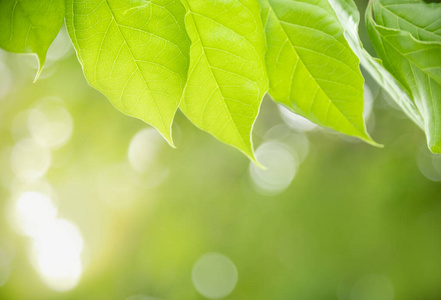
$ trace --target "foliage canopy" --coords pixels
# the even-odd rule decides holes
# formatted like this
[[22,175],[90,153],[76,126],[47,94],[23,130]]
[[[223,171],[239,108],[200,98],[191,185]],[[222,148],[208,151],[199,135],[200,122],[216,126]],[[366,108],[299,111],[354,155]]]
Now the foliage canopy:
[[51,0],[16,0],[0,2],[0,47],[7,51],[19,53],[35,53],[39,61],[38,76],[43,66],[47,50],[65,21],[71,39],[89,84],[107,96],[114,106],[125,114],[141,119],[155,127],[173,147],[172,125],[177,109],[181,110],[196,126],[237,149],[255,161],[252,142],[252,129],[258,114],[263,96],[267,93],[278,103],[318,124],[376,145],[367,132],[363,115],[363,77],[359,67],[360,63],[415,123],[426,132],[428,146],[432,152],[441,153],[441,3],[428,3],[421,0],[371,0],[366,10],[366,21],[370,38],[379,58],[372,57],[364,48],[358,35],[359,13],[352,0],[203,0]]

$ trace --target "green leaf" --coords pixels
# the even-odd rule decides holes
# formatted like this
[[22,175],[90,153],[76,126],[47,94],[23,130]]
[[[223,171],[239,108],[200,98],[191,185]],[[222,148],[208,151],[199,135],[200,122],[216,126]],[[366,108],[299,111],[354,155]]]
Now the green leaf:
[[154,0],[150,1],[116,0],[90,0],[86,1],[68,0],[66,10],[66,21],[68,30],[83,68],[84,73],[89,83],[109,98],[113,105],[124,113],[143,120],[157,128],[172,146],[171,125],[180,101],[186,80],[188,65],[188,55],[190,43],[185,31],[184,23],[185,9],[179,0]]
[[427,3],[422,0],[382,0],[380,1],[376,1],[373,7],[375,18],[378,25],[392,29],[402,30],[408,32],[417,39],[423,41],[436,41],[441,42],[441,3]]
[[264,18],[268,50],[266,56],[266,63],[270,84],[269,92],[275,101],[279,102],[301,115],[320,125],[329,127],[346,134],[360,138],[370,143],[375,144],[366,132],[363,116],[363,78],[360,71],[358,58],[352,51],[343,35],[344,31],[327,0],[300,0],[296,1],[280,0],[261,0],[264,13]]
[[252,127],[257,116],[262,98],[268,87],[264,64],[265,39],[260,17],[260,7],[256,0],[226,0],[222,1],[208,0],[204,1],[196,0],[183,0],[188,12],[185,19],[187,31],[192,42],[190,53],[190,64],[187,83],[180,108],[196,126],[210,133],[220,140],[237,148],[255,162],[251,137]]
[[358,34],[358,25],[360,21],[360,16],[357,8],[353,0],[329,0],[329,1],[345,30],[344,34],[350,46],[359,59],[361,64],[369,73],[383,88],[410,118],[419,126],[423,129],[423,122],[420,114],[415,105],[403,86],[396,80],[390,72],[386,70],[382,64],[381,60],[372,57],[364,48]]
[[[407,31],[387,28],[377,24],[373,17],[372,6],[382,5],[377,1],[368,5],[367,18],[368,31],[373,44],[379,56],[383,61],[385,66],[403,85],[411,96],[424,121],[424,129],[426,133],[428,141],[428,145],[432,152],[441,153],[441,43],[437,41],[422,41],[417,39]],[[382,18],[388,18],[384,14]],[[435,24],[437,19],[432,20]],[[431,16],[428,12],[427,16]],[[424,34],[420,32],[420,36]]]
[[42,70],[48,49],[51,44],[57,35],[63,23],[64,17],[64,0],[17,0],[13,1],[9,0],[0,1],[0,47],[9,52],[22,53],[36,53],[38,60],[38,71],[35,78],[36,81]]

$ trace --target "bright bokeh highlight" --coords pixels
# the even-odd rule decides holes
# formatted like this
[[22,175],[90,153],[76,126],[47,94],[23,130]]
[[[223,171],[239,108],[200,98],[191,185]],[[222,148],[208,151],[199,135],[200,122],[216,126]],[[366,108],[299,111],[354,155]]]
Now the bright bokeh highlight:
[[218,253],[208,253],[199,258],[193,268],[192,274],[192,278],[194,286],[199,293],[205,297],[212,299],[217,299],[225,297],[231,293],[237,284],[238,276],[237,270],[234,264],[230,259],[223,255]]

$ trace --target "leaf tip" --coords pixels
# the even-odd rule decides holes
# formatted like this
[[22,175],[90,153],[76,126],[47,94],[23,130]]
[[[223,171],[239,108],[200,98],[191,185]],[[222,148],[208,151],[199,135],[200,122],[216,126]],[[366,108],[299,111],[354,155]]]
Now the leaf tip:
[[248,151],[246,151],[246,152],[240,149],[239,150],[247,156],[251,162],[259,168],[263,170],[267,170],[267,168],[258,161],[254,154],[254,152],[252,148]]
[[174,148],[175,149],[177,148],[174,143],[171,130],[170,131],[170,132],[166,134],[162,133],[164,132],[159,131],[160,133],[168,143],[170,147]]
[[168,129],[160,130],[158,128],[158,130],[160,133],[165,139],[168,142],[169,146],[175,149],[177,148],[174,142],[173,137],[173,130],[172,128],[173,122],[170,122]]
[[362,140],[371,145],[378,148],[384,148],[384,145],[382,144],[380,144],[376,142],[367,134],[363,137],[362,136]]
[[268,168],[263,165],[256,160],[252,160],[253,163],[260,169],[264,171],[268,170]]
[[176,149],[177,148],[172,139],[171,140],[167,140],[167,141],[171,148],[172,147],[174,149]]

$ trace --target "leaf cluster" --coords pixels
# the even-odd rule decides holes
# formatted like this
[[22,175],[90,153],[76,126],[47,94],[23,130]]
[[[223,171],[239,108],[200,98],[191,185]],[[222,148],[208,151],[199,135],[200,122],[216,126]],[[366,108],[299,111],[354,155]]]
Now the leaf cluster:
[[360,70],[360,63],[391,96],[408,116],[426,132],[429,148],[434,152],[441,152],[441,4],[414,0],[371,0],[367,10],[367,24],[370,38],[379,57],[375,59],[364,49],[357,32],[360,16],[353,0],[67,0],[13,0],[0,2],[0,47],[11,52],[37,54],[39,62],[38,76],[42,69],[48,48],[65,22],[79,61],[89,84],[101,92],[123,113],[141,119],[155,127],[173,147],[172,125],[177,109],[181,110],[196,126],[241,151],[255,162],[252,141],[252,128],[258,114],[263,96],[267,93],[278,103],[318,124],[376,145],[367,132],[363,112],[363,77]]

